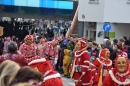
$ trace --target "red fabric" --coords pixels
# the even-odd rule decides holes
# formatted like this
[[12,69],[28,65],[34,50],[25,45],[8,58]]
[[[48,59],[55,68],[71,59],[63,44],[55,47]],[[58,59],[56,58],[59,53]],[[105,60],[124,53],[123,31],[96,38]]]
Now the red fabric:
[[105,48],[105,49],[102,50],[100,54],[101,57],[105,58],[105,55],[106,51],[110,51],[109,50]]
[[[57,72],[53,70],[53,69],[47,60],[43,62],[40,62],[34,63],[30,65],[32,68],[37,68],[39,72],[40,72],[44,75],[46,71],[51,71],[45,76],[43,77],[45,77],[55,74],[57,74]],[[56,77],[58,78],[52,78],[47,80],[40,85],[42,86],[63,86],[63,85],[62,81],[60,77]]]
[[[110,75],[109,73],[105,78],[103,84],[103,86],[119,86],[119,84],[118,84],[112,80],[111,76]],[[117,80],[122,81],[120,82],[124,82],[129,75],[130,77],[130,71],[129,69],[129,74],[127,74],[127,75],[122,77],[116,74],[117,72],[115,70],[114,68],[112,72],[114,73],[113,74]],[[130,86],[130,84],[126,85],[120,85],[123,86]],[[116,75],[117,76],[115,76],[115,75]]]
[[[93,65],[92,68],[92,73],[94,77],[93,82],[94,84],[98,84],[100,73],[101,67],[102,69],[102,64],[96,59],[93,63],[96,67],[96,69]],[[100,57],[99,59],[100,61],[105,63],[106,64],[110,64],[110,60],[104,60]],[[103,66],[103,70],[108,70],[112,69],[112,65],[110,66]]]
[[62,79],[60,78],[52,78],[54,79],[50,79],[46,81],[46,82],[41,84],[41,86],[64,86],[62,82]]
[[20,46],[19,51],[27,57],[32,56],[36,56],[36,47],[34,43],[33,43],[29,45],[25,43],[24,43]]
[[79,40],[80,44],[81,42],[81,46],[80,50],[84,49],[85,47],[86,49],[86,42],[83,40]]
[[5,55],[0,56],[0,63],[4,61],[5,60],[11,60],[17,63],[21,66],[27,66],[28,64],[27,65],[27,60],[26,60],[24,55],[20,54],[22,55],[20,55],[13,53],[14,54],[9,53],[7,54],[3,54]]
[[[121,55],[117,55],[117,56],[114,61],[115,61],[115,62],[116,64],[116,61],[118,58],[119,57],[125,57],[127,64],[127,70],[125,71],[129,70],[129,63],[128,56],[127,58],[124,54],[123,56],[123,52]],[[115,68],[116,72],[117,70],[118,72],[117,67],[115,63]]]
[[[74,74],[73,78],[74,76],[74,80],[78,80],[82,74],[82,72],[85,72],[85,76],[84,74],[83,77],[80,79],[83,80],[76,85],[77,86],[84,86],[81,84],[86,83],[90,83],[91,77],[91,69],[89,68],[90,64],[89,65],[90,61],[90,58],[88,53],[83,51],[87,51],[86,50],[79,52],[77,52],[75,51],[76,56],[77,55],[81,55],[77,57],[75,56],[74,55],[74,60],[76,57],[75,65],[77,65],[81,66],[82,69],[81,72],[76,72],[75,70]],[[83,85],[86,86],[90,86],[88,85]],[[83,54],[81,54],[82,52]],[[84,52],[85,53],[83,53],[83,52]],[[86,62],[85,63],[85,61],[86,61]],[[73,66],[73,65],[72,64],[72,66]],[[86,77],[87,77],[87,78],[86,79]]]
[[31,38],[33,42],[33,36],[29,34],[29,35],[26,36],[25,39]]

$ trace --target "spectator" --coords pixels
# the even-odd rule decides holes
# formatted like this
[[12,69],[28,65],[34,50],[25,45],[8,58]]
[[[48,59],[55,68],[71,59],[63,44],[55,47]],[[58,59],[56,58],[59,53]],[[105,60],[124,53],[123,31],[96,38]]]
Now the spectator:
[[2,38],[0,38],[0,55],[4,54],[3,53],[4,43],[2,42]]
[[10,85],[11,86],[14,84],[18,83],[22,83],[27,82],[32,86],[34,85],[37,86],[39,85],[39,82],[43,80],[42,74],[36,70],[28,66],[24,66],[23,68],[22,66],[13,80]]
[[54,33],[52,29],[50,28],[47,29],[48,40],[51,41],[54,37]]
[[4,61],[0,64],[0,86],[9,86],[9,84],[10,84],[17,73],[19,71],[20,67],[18,64],[12,61],[8,60]]
[[11,86],[31,86],[27,83],[19,83],[17,84]]
[[16,50],[18,49],[16,42],[12,41],[8,43],[8,53],[0,56],[0,63],[4,61],[5,60],[11,60],[17,62],[20,66],[24,66],[27,65],[26,59],[25,59],[24,55],[20,54],[20,52]]
[[127,37],[126,36],[122,37],[126,40],[127,40]]
[[107,39],[105,48],[109,49],[110,53],[110,58],[113,62],[115,58],[116,57],[116,53],[114,49],[113,51],[113,48],[111,46],[111,42],[112,41],[108,40]]
[[122,37],[121,36],[118,40],[118,45],[119,45],[121,50],[122,50],[122,46],[125,41],[126,40]]

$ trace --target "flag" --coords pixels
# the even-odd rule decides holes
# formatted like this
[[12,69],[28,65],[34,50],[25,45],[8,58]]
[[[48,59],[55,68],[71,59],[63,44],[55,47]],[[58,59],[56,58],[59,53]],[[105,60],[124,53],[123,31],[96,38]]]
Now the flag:
[[75,67],[76,56],[73,63],[73,65],[72,70],[70,76],[72,78],[74,73]]
[[103,74],[103,68],[101,68],[100,72],[99,83],[98,81],[98,86],[102,86],[102,82]]

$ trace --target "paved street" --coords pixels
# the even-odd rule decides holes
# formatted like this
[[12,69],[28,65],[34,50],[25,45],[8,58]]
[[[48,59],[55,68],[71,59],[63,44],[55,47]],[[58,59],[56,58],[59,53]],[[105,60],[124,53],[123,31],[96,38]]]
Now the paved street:
[[[62,80],[64,84],[64,86],[75,86],[74,83],[73,79],[68,78],[64,77],[62,77]],[[63,76],[62,74],[61,76]]]

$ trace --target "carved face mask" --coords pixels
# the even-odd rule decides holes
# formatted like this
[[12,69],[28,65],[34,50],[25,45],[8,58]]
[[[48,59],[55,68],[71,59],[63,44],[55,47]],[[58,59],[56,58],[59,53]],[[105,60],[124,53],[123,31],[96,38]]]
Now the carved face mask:
[[116,64],[118,72],[123,73],[127,71],[127,62],[125,58],[126,57],[118,57],[117,62],[116,60]]
[[27,44],[31,44],[33,42],[31,38],[27,38],[26,40]]
[[106,51],[105,56],[106,59],[109,59],[110,57],[110,51]]
[[76,50],[80,50],[81,46],[81,43],[78,41],[76,44]]

